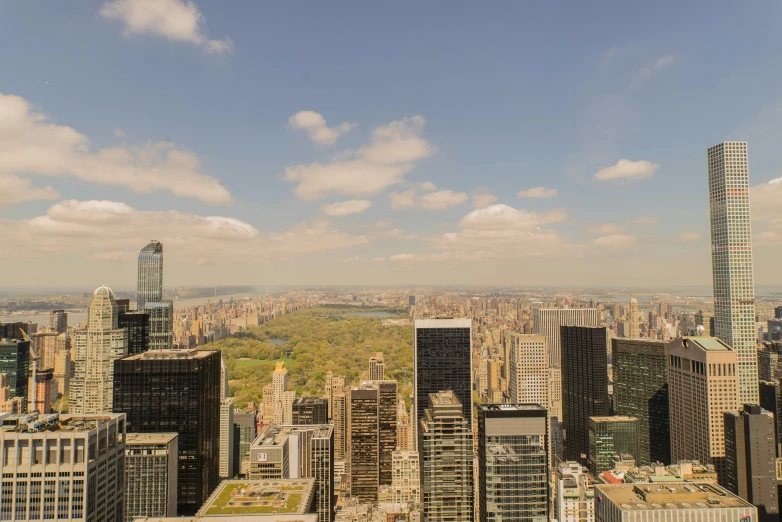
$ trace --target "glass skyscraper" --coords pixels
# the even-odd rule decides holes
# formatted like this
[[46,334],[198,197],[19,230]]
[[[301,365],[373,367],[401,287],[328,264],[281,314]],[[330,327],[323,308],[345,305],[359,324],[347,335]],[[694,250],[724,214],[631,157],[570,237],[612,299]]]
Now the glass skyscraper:
[[171,349],[173,344],[173,303],[169,300],[163,300],[163,244],[156,240],[152,240],[139,252],[138,263],[137,302],[137,311],[149,313],[149,349]]
[[747,142],[724,142],[707,149],[713,280],[715,336],[724,341],[738,353],[738,379],[740,404],[758,404],[757,336],[755,326],[755,308],[748,171]]

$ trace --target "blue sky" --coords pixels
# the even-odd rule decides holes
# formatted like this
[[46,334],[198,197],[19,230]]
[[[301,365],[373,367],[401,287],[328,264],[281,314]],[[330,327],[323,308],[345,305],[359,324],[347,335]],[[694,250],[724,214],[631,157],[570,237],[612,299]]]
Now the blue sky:
[[134,255],[150,236],[165,241],[168,284],[459,284],[706,284],[710,283],[705,148],[722,140],[749,140],[757,284],[774,284],[781,241],[776,202],[782,188],[768,182],[782,176],[776,153],[782,136],[782,5],[777,2],[599,2],[533,2],[324,3],[113,0],[101,2],[7,2],[0,4],[0,114],[12,114],[0,128],[0,224],[19,246],[19,252],[4,252],[0,284],[56,284],[60,278],[86,285],[134,283]]

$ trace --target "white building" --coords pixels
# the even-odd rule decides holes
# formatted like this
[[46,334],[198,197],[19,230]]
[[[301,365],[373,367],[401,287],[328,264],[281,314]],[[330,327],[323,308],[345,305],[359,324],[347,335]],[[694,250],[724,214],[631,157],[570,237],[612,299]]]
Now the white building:
[[397,450],[392,453],[392,503],[411,503],[418,504],[420,501],[420,470],[419,455],[417,451],[407,450]]
[[586,469],[576,462],[569,461],[564,463],[556,469],[553,475],[554,490],[552,494],[553,498],[553,509],[552,518],[559,522],[595,522],[594,484]]
[[234,468],[234,398],[229,397],[221,399],[220,410],[220,441],[219,464],[219,478],[224,479],[233,478],[237,472]]

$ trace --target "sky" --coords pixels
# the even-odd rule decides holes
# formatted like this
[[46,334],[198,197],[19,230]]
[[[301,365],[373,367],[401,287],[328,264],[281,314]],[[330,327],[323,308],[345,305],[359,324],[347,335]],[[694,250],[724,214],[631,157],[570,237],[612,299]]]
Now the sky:
[[782,131],[782,4],[776,1],[650,2],[292,2],[145,0],[61,2],[0,2],[0,286],[134,286],[136,254],[152,237],[164,242],[165,286],[258,285],[709,285],[711,281],[706,164],[706,148],[724,140],[748,140],[756,285],[779,284],[777,261],[782,253],[782,166],[778,160]]

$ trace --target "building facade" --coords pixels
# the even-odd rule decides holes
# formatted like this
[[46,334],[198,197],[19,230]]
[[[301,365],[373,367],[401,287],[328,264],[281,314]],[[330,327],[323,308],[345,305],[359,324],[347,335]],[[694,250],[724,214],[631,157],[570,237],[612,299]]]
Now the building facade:
[[137,433],[128,433],[125,442],[125,522],[132,522],[139,517],[176,517],[177,503],[178,434],[174,433],[157,433],[153,434]]
[[31,341],[5,338],[0,340],[0,373],[6,374],[6,384],[10,389],[10,398],[18,397],[25,406],[28,401],[28,391],[29,381],[28,377],[31,369],[30,342]]
[[385,369],[384,357],[381,352],[377,352],[374,356],[370,357],[369,362],[369,380],[374,381],[384,380],[384,367]]
[[328,424],[328,404],[327,399],[323,398],[307,397],[303,397],[296,400],[292,406],[292,423],[295,425],[324,424]]
[[553,483],[552,500],[553,509],[552,518],[560,522],[595,522],[594,481],[585,468],[576,462],[569,461],[563,463],[554,470],[552,482]]
[[589,417],[589,469],[592,474],[597,475],[612,468],[614,455],[624,456],[629,455],[637,463],[640,450],[639,423],[638,418],[623,416],[605,416],[601,417]]
[[249,463],[250,448],[256,437],[256,415],[254,410],[245,411],[235,410],[234,415],[234,468],[240,476],[245,477],[249,474]]
[[234,467],[234,437],[235,433],[234,426],[234,397],[222,398],[220,404],[220,428],[219,471],[219,478],[224,479],[233,478],[236,474],[236,470]]
[[153,240],[140,251],[138,258],[137,303],[137,311],[149,313],[149,348],[156,350],[172,349],[173,343],[173,303],[163,299],[163,245],[158,241]]
[[120,311],[118,314],[118,327],[122,329],[126,329],[128,334],[128,356],[146,351],[150,348],[150,313],[134,311]]
[[420,464],[418,452],[413,450],[395,450],[392,455],[392,502],[397,503],[411,503],[416,505],[420,503]]

